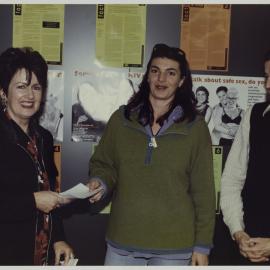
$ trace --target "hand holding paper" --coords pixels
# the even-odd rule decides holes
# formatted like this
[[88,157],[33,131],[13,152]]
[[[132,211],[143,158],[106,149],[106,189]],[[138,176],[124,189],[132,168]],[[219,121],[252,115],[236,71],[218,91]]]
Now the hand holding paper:
[[95,179],[91,179],[87,185],[89,188],[89,190],[93,192],[93,196],[90,197],[89,200],[91,203],[95,203],[95,202],[99,201],[104,193],[104,189],[101,184],[99,180]]
[[103,189],[102,186],[97,187],[99,188],[92,189],[87,185],[85,185],[81,183],[79,183],[73,187],[63,192],[62,192],[58,194],[62,197],[61,204],[65,204],[70,202],[75,199],[84,199],[93,196],[99,192]]
[[78,259],[76,258],[70,258],[68,262],[67,263],[66,265],[64,261],[60,261],[60,265],[75,266],[77,265],[78,261]]

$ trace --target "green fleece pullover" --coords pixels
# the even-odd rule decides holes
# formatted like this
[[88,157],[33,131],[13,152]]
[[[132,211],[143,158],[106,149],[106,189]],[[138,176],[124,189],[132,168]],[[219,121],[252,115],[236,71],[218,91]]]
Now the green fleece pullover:
[[212,245],[215,214],[215,202],[212,160],[211,140],[207,126],[203,118],[197,117],[192,123],[182,122],[173,124],[161,135],[155,137],[157,144],[156,148],[149,146],[150,138],[145,132],[145,128],[138,123],[133,115],[130,122],[124,117],[123,110],[119,109],[113,114],[108,123],[104,133],[90,161],[90,169],[91,177],[96,177],[104,181],[109,190],[114,190],[107,234],[107,238],[122,247],[131,247],[142,250],[174,250],[191,249],[195,246]]

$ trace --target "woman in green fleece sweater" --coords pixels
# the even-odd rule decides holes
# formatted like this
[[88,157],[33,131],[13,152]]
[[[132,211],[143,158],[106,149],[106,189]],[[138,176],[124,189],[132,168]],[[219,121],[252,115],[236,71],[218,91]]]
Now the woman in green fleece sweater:
[[90,161],[90,171],[91,177],[88,184],[90,191],[102,187],[104,188],[89,200],[93,203],[101,199],[112,191],[112,204],[107,233],[107,251],[104,265],[207,265],[209,252],[211,248],[215,214],[215,205],[211,143],[207,126],[203,118],[196,115],[194,95],[192,91],[192,80],[185,54],[182,50],[162,44],[157,44],[154,48],[143,79],[138,91],[130,100],[128,105],[121,107],[111,117],[97,148]]

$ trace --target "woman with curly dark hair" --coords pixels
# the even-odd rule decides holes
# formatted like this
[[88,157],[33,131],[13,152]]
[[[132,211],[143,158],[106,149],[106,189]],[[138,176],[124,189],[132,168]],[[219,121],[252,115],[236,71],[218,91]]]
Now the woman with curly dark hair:
[[192,80],[185,54],[182,50],[162,44],[157,44],[154,48],[144,76],[138,92],[132,97],[127,105],[122,107],[113,114],[108,123],[104,133],[90,161],[90,168],[91,178],[88,185],[91,191],[103,185],[103,190],[90,199],[92,203],[101,199],[109,192],[113,192],[111,211],[107,235],[107,252],[104,265],[208,265],[208,254],[212,245],[212,238],[215,214],[215,206],[211,142],[209,132],[204,119],[196,114],[194,94],[192,90]]
[[[72,254],[72,250],[66,242],[61,219],[54,210],[59,204],[61,199],[58,194],[54,191],[57,172],[54,162],[53,151],[53,140],[52,135],[38,124],[38,118],[41,104],[45,97],[47,86],[47,75],[48,67],[42,56],[37,52],[29,49],[9,48],[0,55],[0,95],[1,99],[0,124],[0,183],[1,187],[0,194],[0,265],[46,265],[50,263],[59,264],[60,254],[64,255],[66,264]],[[55,257],[54,262],[50,261]]]

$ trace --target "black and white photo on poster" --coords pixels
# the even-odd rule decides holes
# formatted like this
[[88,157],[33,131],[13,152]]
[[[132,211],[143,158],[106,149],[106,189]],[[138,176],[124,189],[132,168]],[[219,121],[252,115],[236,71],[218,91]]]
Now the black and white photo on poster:
[[131,81],[127,77],[127,72],[110,70],[94,71],[86,71],[74,70],[74,83],[72,93],[72,141],[87,141],[98,142],[102,134],[106,124],[113,112],[118,109],[122,105],[127,103],[127,102],[134,92],[133,85]]
[[57,70],[48,70],[48,87],[44,105],[42,114],[40,118],[40,124],[45,128],[49,130],[53,136],[55,142],[63,142],[63,127],[64,105],[64,72]]
[[198,112],[205,117],[205,119],[208,125],[212,140],[212,145],[231,145],[245,112],[248,107],[258,102],[264,101],[265,97],[264,82],[264,78],[254,77],[227,76],[211,75],[199,75],[195,74],[192,76],[193,82],[193,89],[196,99],[196,107]]

